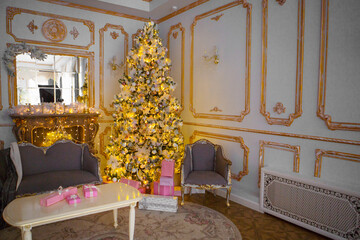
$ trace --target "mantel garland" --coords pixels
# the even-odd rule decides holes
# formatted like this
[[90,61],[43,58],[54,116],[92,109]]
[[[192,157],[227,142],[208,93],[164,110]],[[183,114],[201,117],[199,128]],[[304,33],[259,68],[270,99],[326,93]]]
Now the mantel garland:
[[35,46],[28,45],[24,42],[23,42],[19,44],[10,44],[8,48],[6,49],[2,58],[4,64],[8,74],[9,75],[13,77],[15,76],[15,68],[14,59],[15,61],[17,55],[19,54],[28,53],[32,59],[37,59],[43,61],[47,56],[42,50]]

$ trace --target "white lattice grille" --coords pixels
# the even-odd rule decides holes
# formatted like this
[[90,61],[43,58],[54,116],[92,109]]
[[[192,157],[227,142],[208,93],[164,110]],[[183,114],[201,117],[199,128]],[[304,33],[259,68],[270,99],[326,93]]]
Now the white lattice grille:
[[346,239],[360,239],[360,198],[353,196],[308,184],[265,173],[263,179],[264,183],[263,194],[263,209],[282,215],[300,222]]

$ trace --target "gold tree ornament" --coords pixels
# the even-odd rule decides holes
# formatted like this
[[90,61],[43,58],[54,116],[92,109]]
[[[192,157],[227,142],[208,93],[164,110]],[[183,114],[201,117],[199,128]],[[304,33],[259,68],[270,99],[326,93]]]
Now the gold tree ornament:
[[162,44],[156,25],[152,22],[148,22],[134,40],[134,47],[128,54],[126,62],[129,74],[124,73],[123,77],[119,79],[120,87],[120,93],[116,95],[112,105],[115,107],[113,131],[106,149],[109,159],[105,174],[111,179],[125,178],[139,180],[145,185],[157,180],[160,174],[161,162],[165,159],[173,159],[176,163],[175,171],[180,173],[180,166],[184,151],[184,143],[181,131],[182,121],[179,116],[181,108],[179,101],[171,95],[175,88],[176,84],[169,74],[171,62],[166,56],[167,49]]

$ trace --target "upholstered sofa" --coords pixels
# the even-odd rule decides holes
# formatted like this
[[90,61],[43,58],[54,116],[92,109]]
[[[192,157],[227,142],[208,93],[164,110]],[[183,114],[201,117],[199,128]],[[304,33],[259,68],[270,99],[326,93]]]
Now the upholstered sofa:
[[1,212],[6,205],[16,197],[28,194],[40,193],[57,189],[60,186],[64,187],[73,186],[89,183],[96,183],[100,182],[98,159],[90,153],[89,148],[87,144],[77,144],[68,140],[61,140],[49,147],[38,147],[28,143],[22,143],[18,145],[21,160],[22,176],[21,182],[16,190],[16,187],[18,178],[16,168],[10,156],[10,148],[6,149],[0,150],[0,166],[1,208]]

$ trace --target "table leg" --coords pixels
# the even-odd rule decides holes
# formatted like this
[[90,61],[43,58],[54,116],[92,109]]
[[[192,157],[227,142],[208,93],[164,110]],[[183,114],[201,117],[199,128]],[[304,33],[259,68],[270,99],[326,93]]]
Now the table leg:
[[21,227],[21,231],[22,239],[25,240],[32,240],[32,235],[31,231],[32,227],[28,225],[27,226]]
[[118,226],[117,215],[118,217],[118,209],[114,209],[113,211],[114,217],[114,227],[117,228]]
[[132,240],[133,240],[134,236],[135,222],[135,206],[136,204],[134,203],[130,205],[129,222],[129,239]]

